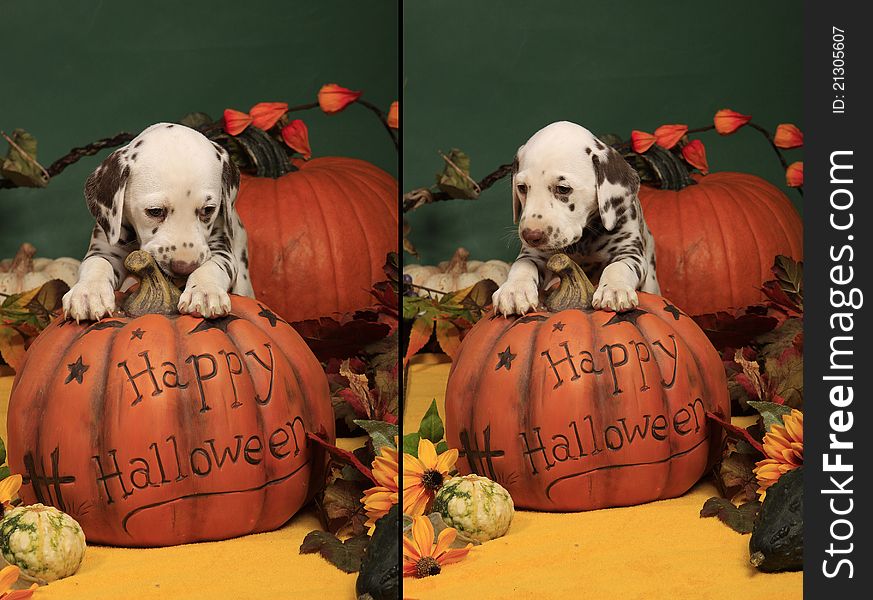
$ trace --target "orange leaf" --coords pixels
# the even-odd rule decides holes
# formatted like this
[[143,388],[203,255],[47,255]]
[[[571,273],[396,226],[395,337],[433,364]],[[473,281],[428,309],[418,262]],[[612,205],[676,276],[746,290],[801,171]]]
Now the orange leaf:
[[461,331],[454,323],[448,320],[438,320],[436,323],[436,338],[442,350],[454,361],[456,357],[461,343]]
[[774,143],[778,148],[789,149],[803,146],[803,134],[794,124],[779,124],[774,137]]
[[699,170],[703,174],[705,175],[709,172],[705,148],[701,141],[694,139],[682,148],[682,155],[688,163]]
[[408,362],[410,358],[418,352],[427,344],[434,329],[434,320],[430,317],[418,317],[413,322],[406,354],[404,360],[404,365]]
[[225,109],[224,114],[224,129],[229,134],[235,136],[245,130],[252,122],[252,118],[249,114],[231,109]]
[[647,132],[636,130],[632,130],[631,135],[632,145],[634,152],[642,154],[646,152],[656,141],[655,136]]
[[288,110],[288,104],[284,102],[262,102],[257,104],[250,109],[250,113],[252,120],[252,124],[260,129],[267,130],[273,127],[276,123]]
[[387,122],[389,126],[394,129],[398,129],[399,125],[399,104],[397,100],[391,103],[387,116]]
[[788,166],[786,173],[786,184],[791,187],[802,187],[803,183],[803,161],[797,161]]
[[715,114],[714,121],[715,128],[718,133],[722,135],[727,135],[732,133],[750,121],[752,117],[749,115],[744,115],[729,109],[722,109]]
[[673,125],[663,125],[655,130],[654,135],[657,144],[666,149],[670,149],[674,147],[685,134],[688,130],[688,125],[671,124]]
[[312,153],[310,147],[308,136],[308,129],[302,120],[297,119],[292,121],[282,129],[281,134],[286,144],[294,150],[298,152],[307,160],[311,157]]
[[353,91],[333,83],[323,85],[317,95],[319,105],[324,112],[330,114],[338,112],[357,100],[363,93],[359,91]]

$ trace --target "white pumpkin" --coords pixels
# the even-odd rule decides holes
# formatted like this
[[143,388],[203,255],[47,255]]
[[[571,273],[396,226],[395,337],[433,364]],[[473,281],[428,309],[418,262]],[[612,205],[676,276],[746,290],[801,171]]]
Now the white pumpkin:
[[0,552],[7,562],[18,566],[24,575],[33,579],[49,582],[74,574],[82,563],[86,546],[85,537],[81,526],[73,518],[54,507],[41,504],[16,507],[7,513],[0,522]]
[[469,260],[469,252],[463,248],[458,248],[454,254],[451,260],[440,262],[437,266],[417,265],[406,265],[403,270],[404,274],[410,276],[414,285],[429,289],[415,291],[421,295],[438,296],[438,294],[427,290],[434,290],[440,293],[446,293],[461,290],[471,286],[484,279],[489,279],[499,286],[506,281],[510,267],[506,262],[495,260],[481,261]]
[[0,261],[0,293],[8,295],[15,294],[41,287],[45,283],[54,279],[60,279],[72,287],[77,282],[80,261],[67,257],[62,257],[57,259],[41,258],[34,258],[36,251],[35,247],[28,243],[23,243],[14,258]]
[[464,533],[469,537],[482,543],[505,535],[509,529],[514,513],[514,503],[508,491],[499,484],[482,476],[472,474],[464,476],[451,478],[439,489],[435,497],[433,510],[441,515],[446,524]]

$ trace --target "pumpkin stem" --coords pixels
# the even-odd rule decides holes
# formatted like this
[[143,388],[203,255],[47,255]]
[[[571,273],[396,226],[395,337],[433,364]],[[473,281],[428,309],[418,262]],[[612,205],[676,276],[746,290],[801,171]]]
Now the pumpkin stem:
[[449,264],[449,266],[446,272],[450,274],[463,274],[466,270],[466,264],[469,257],[469,251],[461,247],[456,250]]
[[147,314],[162,314],[166,315],[178,313],[178,304],[181,294],[180,290],[171,283],[162,272],[152,256],[147,251],[137,250],[128,255],[124,262],[125,268],[132,274],[141,279],[139,288],[124,300],[123,309],[130,317],[137,317]]
[[32,244],[25,242],[20,247],[16,254],[10,267],[10,272],[19,277],[22,277],[33,270],[33,258],[36,253],[36,249]]
[[284,147],[276,140],[266,132],[256,127],[249,127],[236,136],[227,135],[223,130],[211,129],[205,133],[209,139],[220,143],[227,148],[235,162],[241,169],[258,177],[269,177],[275,179],[298,169],[290,160]]
[[595,288],[581,268],[566,254],[559,253],[552,256],[547,263],[547,268],[558,275],[560,279],[559,287],[545,298],[545,305],[550,312],[557,312],[569,309],[591,309],[591,303]]

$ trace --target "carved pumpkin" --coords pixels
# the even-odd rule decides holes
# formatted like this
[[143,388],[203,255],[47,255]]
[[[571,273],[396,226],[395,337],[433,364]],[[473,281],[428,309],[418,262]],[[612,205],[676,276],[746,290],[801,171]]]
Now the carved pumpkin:
[[373,284],[384,279],[383,267],[388,253],[397,249],[398,229],[398,190],[396,180],[380,169],[364,161],[346,158],[327,157],[294,162],[298,170],[276,178],[242,175],[236,207],[247,230],[249,250],[247,256],[255,295],[288,321],[296,321],[360,309],[372,303],[369,291]]
[[[25,503],[51,504],[78,520],[90,542],[126,546],[160,546],[221,539],[275,529],[287,521],[317,490],[323,476],[323,451],[306,439],[308,431],[334,440],[334,422],[326,379],[320,365],[294,330],[260,301],[231,295],[232,314],[214,320],[170,313],[179,290],[171,291],[149,255],[138,250],[127,257],[126,268],[144,278],[139,290],[124,305],[129,316],[113,316],[91,324],[56,319],[33,343],[14,382],[8,413],[9,468],[25,477],[20,495]],[[153,306],[142,303],[150,297],[161,301]]]
[[69,287],[77,282],[80,261],[67,257],[62,257],[57,259],[41,258],[34,258],[36,251],[35,247],[28,243],[22,244],[14,258],[0,261],[0,293],[10,295],[38,288],[50,280],[57,279],[64,281]]
[[[507,263],[498,260],[480,261],[469,261],[469,251],[460,247],[454,254],[451,260],[440,262],[437,266],[419,265],[412,264],[404,266],[403,273],[411,277],[413,284],[439,292],[446,293],[461,290],[473,285],[484,279],[490,279],[499,286],[506,281],[510,267]],[[433,295],[427,290],[421,290],[419,295]]]
[[554,255],[547,266],[561,276],[561,286],[547,299],[548,311],[531,313],[517,318],[485,317],[466,336],[451,370],[446,393],[446,438],[449,446],[460,448],[459,471],[487,476],[508,489],[517,507],[549,511],[576,511],[637,504],[682,495],[705,473],[720,448],[721,430],[707,421],[705,410],[729,414],[729,397],[720,357],[693,320],[662,297],[640,292],[638,309],[620,313],[590,309],[591,286],[580,269],[565,255]]
[[770,276],[775,256],[780,254],[802,260],[802,222],[790,200],[777,188],[761,178],[749,174],[725,172],[693,177],[696,183],[678,190],[657,189],[642,185],[639,195],[646,221],[655,239],[657,271],[661,292],[689,314],[698,315],[755,304],[766,299],[759,288]]

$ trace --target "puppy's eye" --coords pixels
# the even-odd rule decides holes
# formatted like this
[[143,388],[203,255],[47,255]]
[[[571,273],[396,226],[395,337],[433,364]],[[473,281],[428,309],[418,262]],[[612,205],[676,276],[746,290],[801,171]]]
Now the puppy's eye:
[[518,193],[523,195],[527,193],[529,187],[525,184],[519,184],[516,186]]
[[557,186],[556,187],[556,192],[561,195],[568,195],[572,192],[572,188],[568,186],[563,185],[559,185]]
[[199,217],[203,222],[208,222],[212,217],[215,213],[217,207],[213,205],[208,205],[203,207],[198,211]]
[[156,207],[152,208],[147,208],[145,211],[146,215],[152,218],[157,219],[162,219],[166,217],[166,209],[162,207]]

